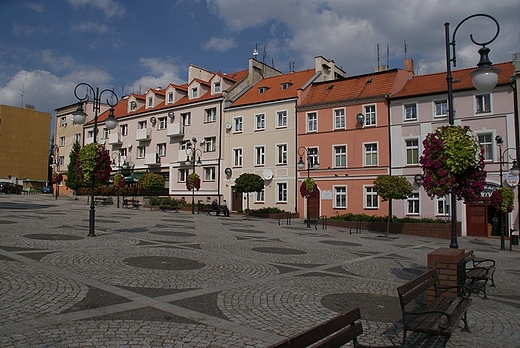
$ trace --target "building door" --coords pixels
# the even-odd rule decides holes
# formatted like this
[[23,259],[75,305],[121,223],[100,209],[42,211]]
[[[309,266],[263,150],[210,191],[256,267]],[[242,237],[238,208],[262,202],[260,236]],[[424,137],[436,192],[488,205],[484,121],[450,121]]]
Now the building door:
[[487,205],[482,202],[467,204],[466,208],[467,232],[468,236],[480,237],[484,237],[488,236],[488,222]]
[[243,210],[242,195],[242,193],[238,192],[235,191],[235,187],[233,185],[232,188],[231,207],[232,212],[233,211]]
[[314,198],[310,198],[309,201],[309,205],[310,219],[311,221],[315,221],[319,218],[320,214],[320,194],[319,194]]

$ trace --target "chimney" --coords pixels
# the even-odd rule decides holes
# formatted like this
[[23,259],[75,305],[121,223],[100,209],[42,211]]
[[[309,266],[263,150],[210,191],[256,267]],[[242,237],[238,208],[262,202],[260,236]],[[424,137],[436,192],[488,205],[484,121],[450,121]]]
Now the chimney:
[[414,73],[414,64],[413,59],[409,58],[405,58],[404,61],[404,70],[410,72]]

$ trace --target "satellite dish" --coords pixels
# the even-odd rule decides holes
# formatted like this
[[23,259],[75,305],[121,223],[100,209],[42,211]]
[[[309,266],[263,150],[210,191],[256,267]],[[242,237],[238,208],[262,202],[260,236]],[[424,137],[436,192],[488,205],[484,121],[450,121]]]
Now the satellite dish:
[[132,148],[132,143],[128,142],[130,143],[127,143],[127,148],[130,148],[128,149]]
[[225,127],[228,131],[229,130],[232,128],[232,124],[229,122],[225,122]]
[[156,119],[153,115],[150,119],[151,124],[154,125],[156,124]]
[[201,137],[201,139],[200,137],[198,141],[201,145],[205,143],[205,138]]
[[271,180],[273,176],[273,173],[271,169],[264,169],[262,175],[265,181],[266,180]]
[[173,121],[175,117],[175,116],[174,112],[170,111],[169,113],[168,111],[168,117]]

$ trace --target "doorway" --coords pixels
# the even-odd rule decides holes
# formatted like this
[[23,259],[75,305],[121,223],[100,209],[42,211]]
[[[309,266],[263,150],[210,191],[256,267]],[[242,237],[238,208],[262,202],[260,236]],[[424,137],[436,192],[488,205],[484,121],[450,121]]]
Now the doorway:
[[313,198],[309,198],[309,207],[310,219],[311,221],[315,221],[319,218],[320,214],[320,194],[319,192],[317,196]]
[[242,193],[238,192],[235,191],[235,187],[233,185],[232,187],[231,206],[231,210],[234,211],[243,210],[243,206]]

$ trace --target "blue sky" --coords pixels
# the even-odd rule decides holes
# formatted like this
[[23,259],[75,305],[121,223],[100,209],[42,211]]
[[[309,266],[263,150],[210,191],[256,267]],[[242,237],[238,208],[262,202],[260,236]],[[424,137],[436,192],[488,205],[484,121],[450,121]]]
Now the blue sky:
[[[82,81],[101,88],[113,88],[118,95],[144,91],[148,88],[187,82],[187,65],[192,64],[214,71],[229,72],[245,69],[256,45],[260,53],[258,58],[286,73],[292,61],[297,71],[313,67],[313,57],[320,55],[333,60],[350,75],[372,72],[377,64],[376,43],[380,44],[380,65],[390,61],[390,68],[402,68],[406,45],[406,56],[414,59],[418,74],[445,71],[444,23],[450,21],[452,30],[464,18],[473,13],[489,13],[500,22],[501,31],[496,41],[491,44],[491,60],[496,63],[510,61],[513,53],[520,52],[520,2],[516,0],[475,0],[471,1],[449,0],[178,0],[48,0],[44,1],[0,0],[0,104],[17,106],[32,104],[38,110],[52,113],[55,108],[74,103],[73,88]],[[457,68],[474,67],[478,61],[477,47],[468,39],[471,32],[478,41],[490,40],[496,30],[492,22],[479,18],[464,23],[457,33]]]

